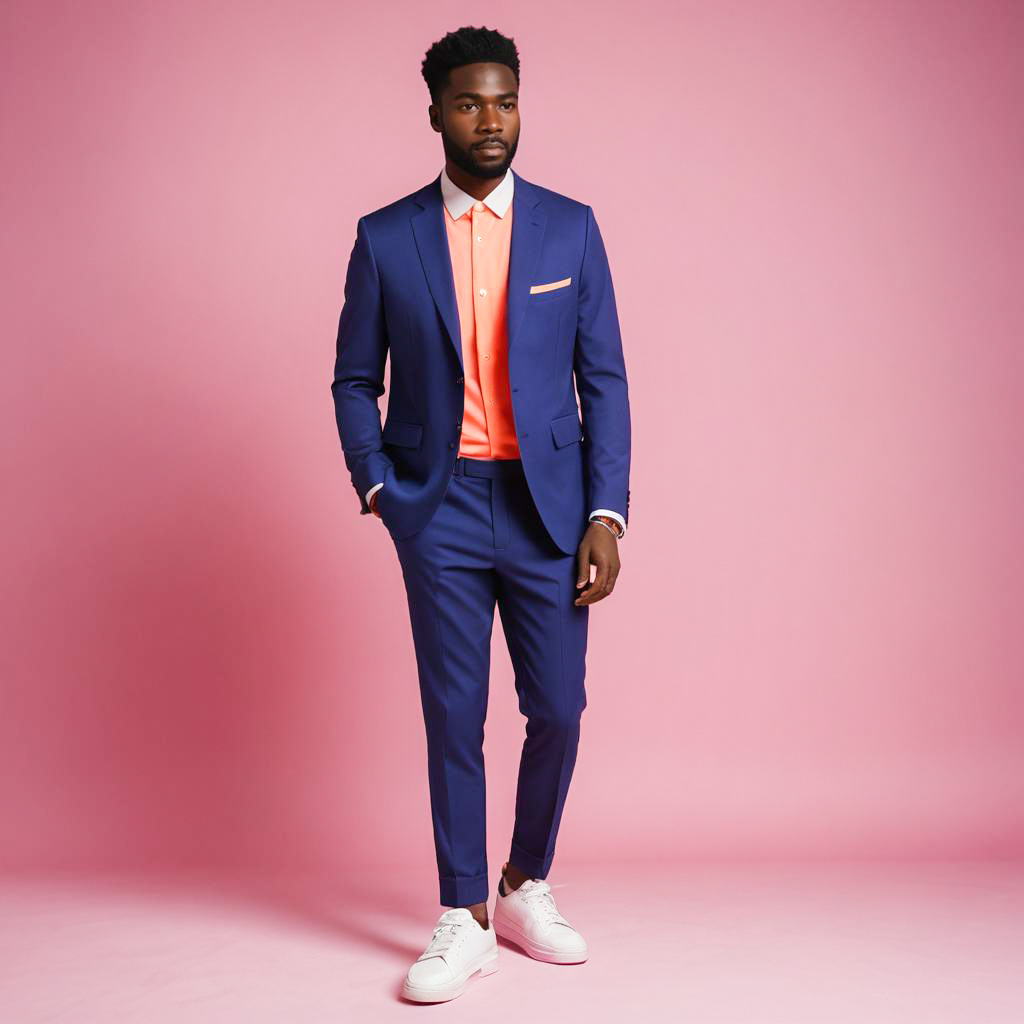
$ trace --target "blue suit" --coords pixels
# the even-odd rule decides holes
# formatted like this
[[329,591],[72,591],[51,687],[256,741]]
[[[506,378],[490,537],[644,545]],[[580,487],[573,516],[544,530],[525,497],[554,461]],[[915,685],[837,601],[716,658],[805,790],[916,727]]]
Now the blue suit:
[[[398,553],[406,585],[427,738],[429,783],[442,905],[467,905],[487,899],[482,746],[494,607],[500,610],[527,730],[521,763],[510,861],[535,878],[545,878],[551,864],[561,813],[574,765],[583,707],[588,608],[575,606],[576,552],[592,508],[613,509],[629,522],[630,418],[626,376],[612,282],[602,238],[590,207],[526,181],[515,172],[507,301],[508,367],[519,460],[458,458],[464,394],[463,352],[440,180],[359,219],[345,286],[332,391],[342,448],[363,515],[370,512],[364,493],[383,480],[376,505]],[[379,407],[387,355],[391,356],[387,415],[382,428]],[[531,285],[568,279],[570,286],[531,294]]]

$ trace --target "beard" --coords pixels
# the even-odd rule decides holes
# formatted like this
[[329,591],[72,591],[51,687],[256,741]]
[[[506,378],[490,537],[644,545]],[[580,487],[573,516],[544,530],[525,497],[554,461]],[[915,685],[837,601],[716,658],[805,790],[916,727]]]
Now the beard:
[[500,178],[505,175],[513,159],[518,146],[518,136],[506,149],[505,154],[499,161],[478,162],[473,149],[465,150],[456,145],[442,129],[441,135],[444,152],[447,158],[451,160],[453,164],[468,174],[481,179]]

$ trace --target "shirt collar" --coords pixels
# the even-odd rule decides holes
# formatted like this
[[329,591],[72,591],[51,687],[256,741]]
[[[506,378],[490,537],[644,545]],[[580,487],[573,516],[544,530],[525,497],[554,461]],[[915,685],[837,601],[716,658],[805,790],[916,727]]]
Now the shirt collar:
[[[477,200],[457,186],[448,175],[446,169],[441,170],[441,190],[444,203],[452,218],[456,220],[474,205]],[[488,207],[499,217],[504,217],[513,199],[514,177],[510,166],[502,180],[482,201]]]

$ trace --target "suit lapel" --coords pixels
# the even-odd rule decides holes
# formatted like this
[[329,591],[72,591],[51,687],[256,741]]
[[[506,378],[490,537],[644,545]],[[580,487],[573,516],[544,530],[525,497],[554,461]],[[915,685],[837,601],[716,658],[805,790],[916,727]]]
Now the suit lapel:
[[419,256],[431,293],[463,371],[461,335],[454,285],[454,280],[444,218],[444,211],[439,172],[437,179],[423,189],[416,199],[420,207],[410,218]]
[[[419,207],[410,220],[419,256],[431,293],[463,371],[461,333],[439,175],[414,198]],[[509,351],[520,328],[529,300],[529,290],[540,255],[547,220],[537,190],[513,170],[514,182],[506,321]]]
[[507,292],[507,325],[508,347],[510,354],[516,336],[520,328],[529,300],[529,291],[541,253],[546,224],[546,218],[537,189],[513,171],[515,182],[512,207],[513,217],[510,246],[509,274]]

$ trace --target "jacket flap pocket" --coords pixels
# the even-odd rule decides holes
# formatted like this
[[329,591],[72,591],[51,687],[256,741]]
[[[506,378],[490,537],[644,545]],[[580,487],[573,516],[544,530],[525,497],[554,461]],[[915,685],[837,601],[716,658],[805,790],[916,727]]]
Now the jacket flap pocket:
[[561,447],[582,440],[582,428],[576,412],[568,414],[551,420],[551,429],[556,447]]
[[386,420],[382,430],[382,438],[385,443],[406,447],[415,448],[420,446],[422,435],[422,425],[395,420]]

